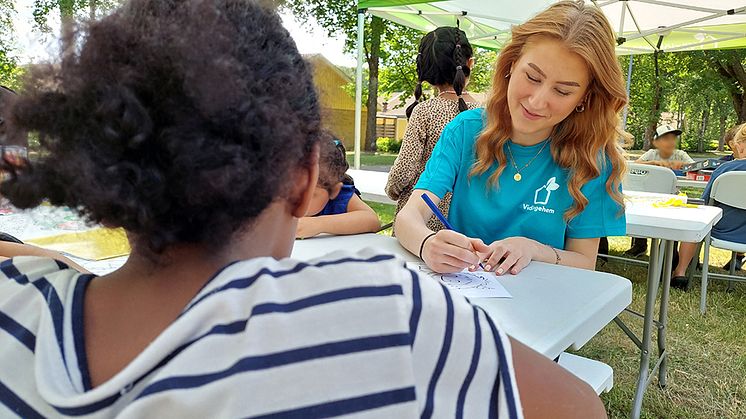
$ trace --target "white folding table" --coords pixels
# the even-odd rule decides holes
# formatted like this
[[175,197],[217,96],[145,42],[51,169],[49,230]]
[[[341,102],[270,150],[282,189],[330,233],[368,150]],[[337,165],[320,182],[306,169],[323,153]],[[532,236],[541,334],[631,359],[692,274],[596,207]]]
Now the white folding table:
[[[646,302],[643,317],[643,335],[641,340],[617,317],[615,321],[640,349],[641,353],[638,382],[631,412],[631,418],[639,418],[645,391],[657,368],[660,388],[664,388],[666,384],[666,372],[667,356],[666,343],[667,313],[674,246],[675,241],[692,242],[699,242],[709,235],[713,225],[723,216],[720,208],[701,205],[696,208],[674,207],[654,207],[651,203],[665,201],[671,198],[679,198],[675,195],[659,194],[641,192],[625,191],[627,235],[651,239],[650,258],[648,270]],[[651,341],[654,324],[657,329],[657,339],[659,354],[654,366],[650,370]],[[656,322],[654,318],[655,305],[661,279],[662,285],[659,316]]]
[[[537,262],[533,262],[517,276],[507,275],[499,277],[499,281],[513,295],[512,299],[492,298],[470,298],[473,303],[483,308],[509,335],[548,357],[554,359],[561,355],[560,364],[575,372],[579,366],[578,358],[562,352],[569,348],[579,349],[627,307],[631,302],[631,282],[625,278],[610,274]],[[323,236],[302,240],[296,240],[292,257],[301,260],[309,260],[336,250],[356,251],[365,248],[373,248],[384,253],[394,254],[409,262],[421,261],[401,246],[395,238],[373,234],[348,236]]]

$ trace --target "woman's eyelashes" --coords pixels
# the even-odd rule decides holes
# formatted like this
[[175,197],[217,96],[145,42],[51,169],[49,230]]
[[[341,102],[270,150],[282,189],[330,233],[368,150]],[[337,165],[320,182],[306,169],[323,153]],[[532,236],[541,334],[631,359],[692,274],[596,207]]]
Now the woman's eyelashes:
[[[531,74],[527,72],[526,75],[527,79],[532,83],[537,84],[541,83],[541,80],[537,77],[532,76]],[[572,92],[561,90],[563,89],[555,88],[555,90],[559,95],[563,96],[567,96],[571,94],[572,94]]]

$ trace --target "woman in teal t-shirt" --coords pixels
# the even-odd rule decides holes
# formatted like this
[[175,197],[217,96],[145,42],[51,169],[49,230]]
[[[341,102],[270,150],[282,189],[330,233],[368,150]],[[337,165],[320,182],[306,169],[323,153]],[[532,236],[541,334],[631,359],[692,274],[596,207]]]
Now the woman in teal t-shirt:
[[[413,195],[396,220],[397,235],[403,246],[423,259],[429,267],[439,272],[455,272],[482,264],[487,271],[518,273],[533,260],[594,269],[599,237],[625,234],[626,228],[620,182],[625,167],[618,139],[628,136],[619,129],[619,112],[627,101],[621,70],[614,53],[615,39],[608,21],[597,8],[573,2],[560,2],[512,30],[512,38],[498,57],[491,95],[486,108],[463,112],[445,128],[415,188]],[[436,204],[447,191],[454,194],[448,219],[456,231],[431,232],[424,224],[432,213],[420,196],[426,193]]]

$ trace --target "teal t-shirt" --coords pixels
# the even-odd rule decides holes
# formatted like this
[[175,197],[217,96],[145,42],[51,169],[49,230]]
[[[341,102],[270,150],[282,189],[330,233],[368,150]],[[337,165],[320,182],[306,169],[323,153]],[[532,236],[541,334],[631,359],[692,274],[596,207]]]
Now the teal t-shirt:
[[[483,108],[463,112],[446,126],[415,188],[430,191],[442,199],[446,192],[453,193],[448,219],[456,230],[470,237],[481,238],[486,244],[509,237],[522,236],[564,250],[566,238],[592,238],[626,235],[626,222],[623,210],[607,193],[605,185],[611,171],[611,165],[607,158],[600,176],[590,181],[580,189],[589,202],[583,211],[568,222],[564,218],[565,212],[572,207],[573,201],[567,187],[568,170],[560,168],[553,160],[547,140],[533,146],[522,146],[509,142],[505,143],[508,166],[499,177],[499,186],[488,186],[489,178],[496,170],[497,163],[482,175],[468,176],[476,160],[475,143],[484,126]],[[522,179],[518,182],[514,180],[515,170],[510,162],[507,146],[511,148],[517,167],[521,168],[535,157],[529,166],[521,170]]]

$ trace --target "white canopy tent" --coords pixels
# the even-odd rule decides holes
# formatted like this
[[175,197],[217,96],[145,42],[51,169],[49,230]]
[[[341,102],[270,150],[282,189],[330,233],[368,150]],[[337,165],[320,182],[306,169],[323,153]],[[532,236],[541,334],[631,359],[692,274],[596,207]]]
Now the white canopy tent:
[[[585,0],[602,9],[617,33],[617,53],[622,54],[637,54],[664,51],[668,52],[705,49],[746,48],[746,0]],[[509,38],[511,25],[523,22],[556,1],[552,0],[447,0],[358,0],[358,63],[356,79],[355,168],[360,166],[362,79],[363,54],[362,47],[364,15],[369,13],[400,24],[427,32],[441,26],[457,26],[465,31],[471,43],[482,47],[499,50]]]

